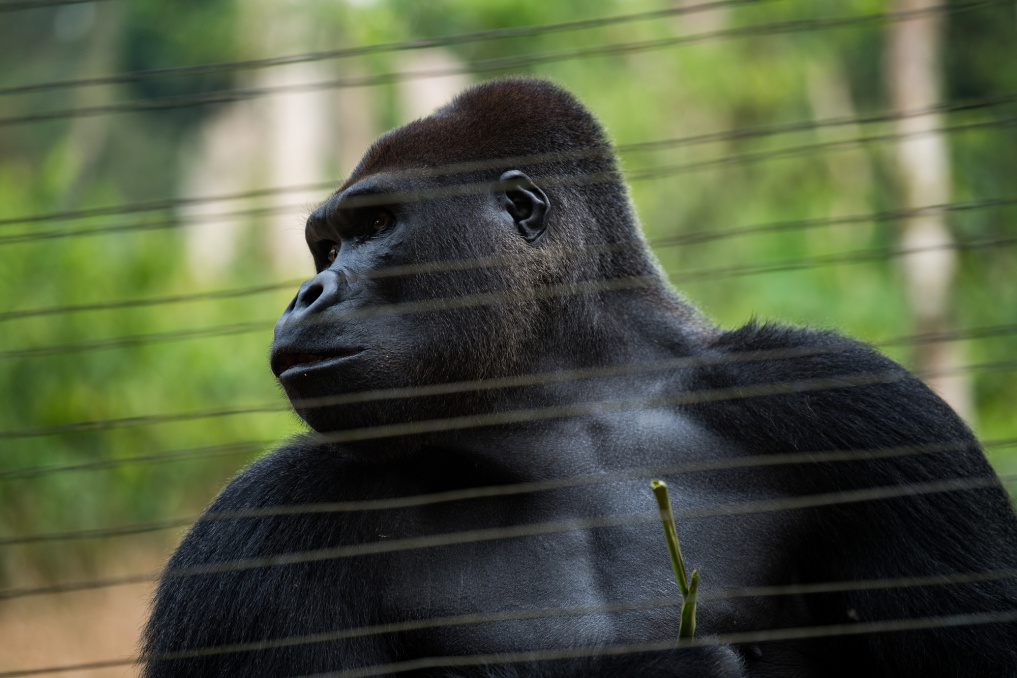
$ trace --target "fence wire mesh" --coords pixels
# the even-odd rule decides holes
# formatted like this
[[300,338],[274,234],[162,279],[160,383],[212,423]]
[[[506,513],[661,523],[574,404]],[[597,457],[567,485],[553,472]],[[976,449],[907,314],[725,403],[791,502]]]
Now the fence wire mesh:
[[[121,153],[89,193],[76,178],[58,190],[7,179],[32,152],[87,176],[106,161],[88,145],[92,136],[112,154],[114,132],[91,123],[158,130],[212,123],[219,114],[286,98],[370,91],[382,101],[414,83],[528,72],[584,84],[600,70],[646,81],[650,61],[683,58],[686,70],[706,59],[744,60],[773,49],[800,57],[856,59],[897,25],[936,19],[954,41],[1014,6],[1010,0],[947,3],[905,10],[893,2],[827,15],[785,0],[723,0],[633,11],[546,13],[530,24],[345,43],[307,50],[279,47],[223,60],[214,49],[186,62],[117,66],[96,56],[100,67],[65,78],[20,66],[0,76],[0,145],[17,149],[9,163],[0,156],[0,196],[36,193],[0,209],[0,262],[10,262],[10,280],[0,280],[0,380],[13,404],[0,429],[0,528],[0,628],[6,606],[152,582],[367,556],[654,524],[657,512],[591,515],[318,548],[163,571],[84,566],[65,570],[56,561],[112,563],[133,543],[164,548],[193,525],[330,513],[364,513],[713,472],[947,455],[978,446],[969,441],[702,460],[369,500],[195,514],[221,480],[298,429],[288,411],[485,392],[802,358],[857,350],[857,344],[725,354],[393,388],[285,402],[267,378],[259,382],[218,367],[225,337],[237,343],[237,356],[265,355],[275,315],[302,280],[263,252],[225,277],[187,270],[185,246],[195,238],[256,240],[280,222],[291,240],[301,241],[301,221],[351,167],[265,181],[180,195],[132,193],[130,173],[139,171]],[[716,285],[713,307],[760,280],[770,293],[797,294],[790,276],[806,276],[829,299],[875,283],[907,311],[906,266],[923,255],[946,255],[949,285],[965,293],[948,322],[894,322],[886,332],[888,312],[873,311],[865,340],[905,361],[935,348],[969,352],[965,361],[911,364],[921,380],[958,379],[986,405],[970,413],[1000,477],[957,477],[683,507],[674,516],[689,521],[968,493],[1017,484],[1017,429],[1012,426],[1017,315],[1013,311],[1017,202],[1012,159],[996,151],[1015,140],[1017,80],[954,87],[939,101],[906,107],[873,94],[862,113],[825,85],[832,65],[801,67],[807,105],[775,106],[781,115],[760,120],[743,109],[753,103],[730,94],[724,121],[695,132],[648,133],[652,120],[615,147],[664,274],[677,288]],[[708,403],[890,384],[910,377],[899,371],[870,372],[564,404],[354,428],[312,437],[319,444],[334,444],[620,413],[673,409]],[[164,661],[293,647],[369,636],[500,622],[606,615],[673,607],[682,601],[670,597],[570,606],[413,618],[147,657]],[[648,276],[627,277],[382,304],[344,314],[342,320],[423,315],[516,303],[521,292],[540,301],[612,294],[653,284]],[[1017,610],[987,610],[946,615],[706,635],[683,645],[740,644],[1014,623]],[[410,170],[400,177],[422,187],[363,197],[353,207],[483,195],[493,184],[449,177],[592,157],[588,152],[515,157]],[[996,570],[704,590],[699,602],[1009,581],[1017,569]],[[419,658],[319,674],[347,678],[449,668],[659,651],[675,647],[670,641]],[[900,196],[901,148],[927,142],[955,149],[958,190],[918,204]],[[79,261],[101,255],[126,261],[137,247],[139,264],[90,294],[33,279],[43,294],[19,293],[18,272],[52,260],[50,276],[69,276]],[[118,3],[35,0],[0,3],[0,14],[28,32],[35,21],[52,21],[57,43]],[[139,663],[139,654],[108,654],[113,658],[0,664],[0,678],[84,671],[111,676]],[[790,195],[772,176],[821,194],[822,213],[753,204],[738,218],[726,185]],[[385,279],[512,268],[519,258],[500,254],[375,269],[367,277]],[[165,367],[216,371],[209,398],[146,395]],[[135,486],[125,497],[143,509],[99,507],[76,522],[70,504],[101,505],[112,483]],[[949,236],[926,242],[898,237],[911,223],[930,218],[949,225]],[[617,254],[648,244],[637,240],[564,252],[563,262]],[[85,384],[117,372],[117,364],[151,378],[123,377],[127,398]],[[615,173],[588,173],[547,180],[549,186],[586,186],[615,181]],[[400,57],[438,53],[459,55],[453,62],[409,68]],[[695,201],[691,227],[669,217],[673,200]],[[271,81],[271,74],[318,67],[308,82]],[[175,247],[161,276],[144,271]],[[213,472],[188,496],[182,486],[208,469]],[[669,106],[666,82],[658,103],[651,94],[643,106]],[[714,97],[734,80],[694,90]],[[113,8],[113,33],[131,10]],[[942,76],[990,79],[987,70]],[[629,110],[601,97],[613,117]],[[823,186],[811,185],[819,167],[830,175]],[[60,144],[74,146],[91,160],[78,160]],[[148,409],[123,408],[134,397]],[[111,38],[96,28],[95,45]],[[995,37],[1012,41],[1014,26]],[[388,127],[399,116],[380,113]],[[816,323],[842,322],[831,314]]]

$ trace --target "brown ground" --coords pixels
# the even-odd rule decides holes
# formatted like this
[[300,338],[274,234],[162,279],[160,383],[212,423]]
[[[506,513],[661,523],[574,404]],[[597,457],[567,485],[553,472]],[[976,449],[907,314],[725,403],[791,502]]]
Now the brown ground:
[[[129,661],[136,654],[140,630],[146,618],[154,582],[51,595],[32,596],[0,601],[0,673],[119,660],[125,662],[117,666],[42,674],[63,678],[121,678],[137,676],[137,671]],[[121,552],[119,564],[102,568],[102,577],[108,577],[159,571],[167,554],[161,549],[124,558]]]

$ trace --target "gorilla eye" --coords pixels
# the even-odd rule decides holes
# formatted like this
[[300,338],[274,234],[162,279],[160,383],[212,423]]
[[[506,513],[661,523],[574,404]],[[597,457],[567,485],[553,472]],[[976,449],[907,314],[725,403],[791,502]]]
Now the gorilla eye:
[[384,210],[379,210],[371,215],[368,220],[370,223],[371,227],[375,232],[379,232],[390,226],[395,220],[392,214]]
[[332,244],[327,254],[327,258],[330,263],[334,262],[338,255],[340,244]]

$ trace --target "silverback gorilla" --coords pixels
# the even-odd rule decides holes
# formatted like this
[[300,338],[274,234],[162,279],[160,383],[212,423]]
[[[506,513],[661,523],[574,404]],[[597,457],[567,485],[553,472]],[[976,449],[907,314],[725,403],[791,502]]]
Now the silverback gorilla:
[[[437,112],[380,137],[343,185],[307,219],[306,238],[318,273],[302,285],[276,326],[270,367],[311,431],[251,465],[227,486],[172,556],[157,592],[142,651],[146,676],[682,676],[689,678],[788,676],[1017,676],[1017,584],[1017,523],[1007,496],[964,423],[917,379],[866,346],[831,333],[770,324],[719,330],[672,291],[644,243],[611,148],[596,120],[573,96],[542,80],[502,79],[474,86]],[[668,480],[686,560],[702,574],[695,642],[676,647],[677,593],[648,481],[659,473]]]

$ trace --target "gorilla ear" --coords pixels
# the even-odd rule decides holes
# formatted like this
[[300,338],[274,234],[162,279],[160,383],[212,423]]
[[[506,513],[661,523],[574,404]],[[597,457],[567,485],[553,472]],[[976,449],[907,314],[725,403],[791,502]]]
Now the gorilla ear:
[[545,218],[550,204],[545,193],[523,172],[516,170],[511,170],[501,175],[495,194],[499,204],[511,217],[526,241],[532,244],[536,242],[543,233],[546,227]]

